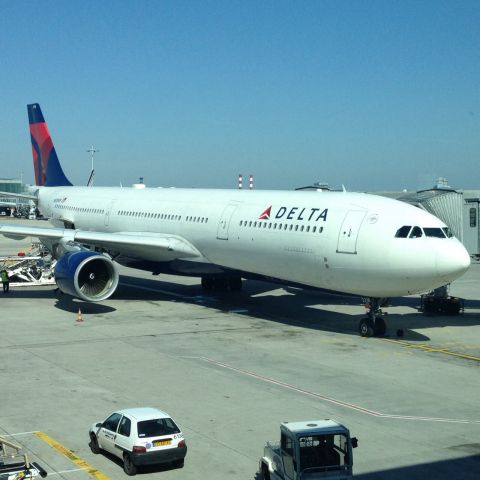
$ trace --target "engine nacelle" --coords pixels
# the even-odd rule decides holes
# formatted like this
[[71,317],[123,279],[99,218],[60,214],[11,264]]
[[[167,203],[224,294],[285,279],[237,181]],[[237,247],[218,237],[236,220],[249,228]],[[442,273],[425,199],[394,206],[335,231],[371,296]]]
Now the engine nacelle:
[[104,300],[111,296],[118,286],[119,276],[113,261],[104,255],[94,252],[86,250],[70,252],[65,253],[57,262],[54,271],[56,283],[61,291],[68,294],[86,301],[96,302]]

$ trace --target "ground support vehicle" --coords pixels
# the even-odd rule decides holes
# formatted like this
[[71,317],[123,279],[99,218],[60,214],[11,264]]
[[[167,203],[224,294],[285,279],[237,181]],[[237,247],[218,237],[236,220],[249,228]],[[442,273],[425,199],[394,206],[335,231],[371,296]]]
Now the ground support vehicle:
[[96,423],[91,427],[89,433],[90,441],[89,445],[94,454],[98,454],[103,450],[123,460],[124,471],[128,475],[136,475],[138,466],[170,463],[177,468],[182,468],[187,451],[186,443],[182,432],[172,419],[166,412],[153,408],[131,408],[117,411],[110,415],[105,421]]
[[346,427],[333,420],[321,420],[290,422],[283,422],[280,426],[280,443],[268,442],[264,448],[264,454],[260,461],[260,475],[263,480],[314,480],[318,479],[341,480],[347,480],[352,478],[353,457],[352,450],[358,443],[357,438],[351,438],[349,431]]
[[19,445],[1,436],[0,437],[0,480],[17,480],[39,478],[43,478],[47,477],[47,472],[36,462],[30,463],[27,453],[22,453],[22,447]]
[[55,285],[54,270],[56,261],[52,259],[50,255],[45,251],[41,244],[33,244],[28,252],[21,252],[17,255],[0,257],[0,269],[7,269],[11,287],[34,286],[40,286]]
[[457,315],[464,312],[464,301],[460,298],[448,295],[448,286],[443,286],[421,296],[421,303],[420,310],[426,315]]

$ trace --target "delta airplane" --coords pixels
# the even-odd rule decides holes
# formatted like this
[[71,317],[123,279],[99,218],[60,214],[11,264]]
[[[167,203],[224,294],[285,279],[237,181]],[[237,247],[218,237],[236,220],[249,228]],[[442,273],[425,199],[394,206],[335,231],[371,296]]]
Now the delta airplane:
[[49,219],[55,228],[1,225],[0,233],[11,238],[38,237],[56,259],[55,278],[60,291],[90,302],[106,300],[116,290],[119,280],[116,263],[152,272],[200,277],[204,289],[241,289],[242,278],[264,280],[361,296],[370,298],[370,311],[359,323],[360,335],[385,335],[386,326],[379,309],[381,299],[424,292],[449,283],[461,276],[470,266],[469,255],[461,243],[451,235],[445,224],[429,213],[402,202],[378,196],[359,193],[303,191],[268,191],[99,187],[72,186],[61,167],[39,104],[30,104],[28,110],[37,190],[34,197],[41,214]]

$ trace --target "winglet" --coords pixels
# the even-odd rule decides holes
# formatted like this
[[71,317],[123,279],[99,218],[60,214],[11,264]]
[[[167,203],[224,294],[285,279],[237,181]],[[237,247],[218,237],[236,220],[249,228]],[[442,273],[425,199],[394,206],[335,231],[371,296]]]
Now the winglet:
[[71,182],[66,178],[58,159],[53,142],[39,104],[36,103],[27,105],[31,138],[33,159],[36,183],[37,186],[72,186]]

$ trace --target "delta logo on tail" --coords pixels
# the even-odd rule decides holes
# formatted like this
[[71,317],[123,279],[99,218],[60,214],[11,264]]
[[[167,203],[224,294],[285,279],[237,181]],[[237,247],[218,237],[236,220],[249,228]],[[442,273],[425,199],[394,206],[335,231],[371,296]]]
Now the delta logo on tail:
[[[275,219],[296,220],[317,221],[321,220],[326,221],[327,219],[328,209],[314,208],[291,207],[281,206],[277,211],[274,217]],[[259,216],[259,220],[270,220],[271,214],[272,206],[270,206]]]
[[27,106],[28,112],[33,158],[36,183],[37,186],[70,186],[72,185],[64,174],[59,162],[48,127],[45,121],[41,110],[39,104],[30,104]]

